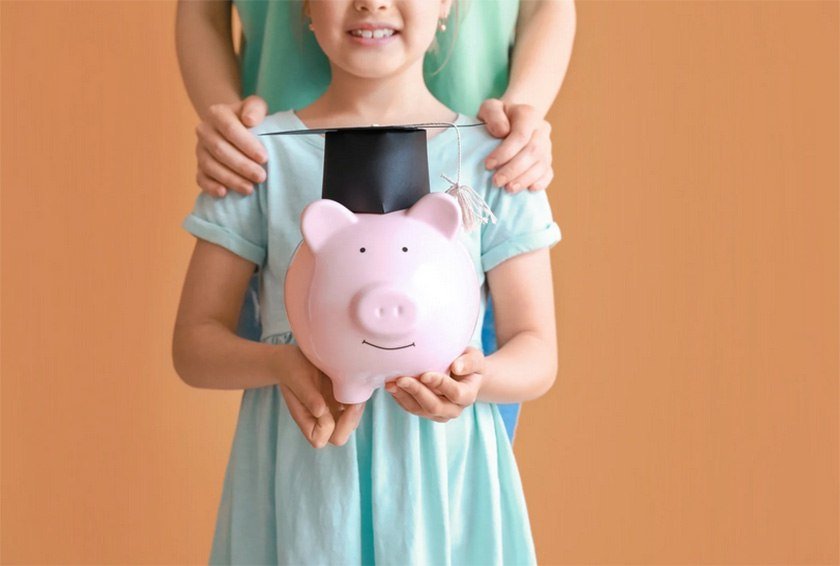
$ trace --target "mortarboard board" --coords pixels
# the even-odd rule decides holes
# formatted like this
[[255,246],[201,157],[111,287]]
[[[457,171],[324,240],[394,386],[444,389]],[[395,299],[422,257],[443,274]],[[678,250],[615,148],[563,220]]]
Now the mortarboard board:
[[476,222],[483,222],[496,220],[484,201],[470,187],[460,184],[461,143],[459,128],[485,125],[481,122],[461,126],[450,123],[433,123],[404,125],[309,129],[261,133],[260,136],[325,134],[325,141],[322,198],[336,201],[355,213],[373,213],[382,214],[409,208],[430,191],[426,128],[455,128],[458,139],[458,174],[456,182],[442,175],[452,186],[447,192],[456,198],[462,208],[465,228],[469,231]]

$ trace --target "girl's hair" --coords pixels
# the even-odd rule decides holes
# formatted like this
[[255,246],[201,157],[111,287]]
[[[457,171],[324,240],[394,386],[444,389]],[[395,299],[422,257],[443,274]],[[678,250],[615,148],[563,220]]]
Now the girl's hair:
[[[458,35],[461,19],[460,3],[470,1],[468,0],[452,0],[452,8],[446,19],[446,26],[453,31],[446,42],[447,46],[446,53],[442,63],[433,71],[428,76],[433,76],[441,72],[448,62],[451,57]],[[298,43],[302,46],[303,37],[300,34],[301,29],[305,29],[308,17],[308,6],[309,0],[300,0],[301,4],[300,11],[302,25],[295,30],[298,37]],[[427,53],[437,54],[440,50],[440,44],[436,33],[432,43],[428,49]]]

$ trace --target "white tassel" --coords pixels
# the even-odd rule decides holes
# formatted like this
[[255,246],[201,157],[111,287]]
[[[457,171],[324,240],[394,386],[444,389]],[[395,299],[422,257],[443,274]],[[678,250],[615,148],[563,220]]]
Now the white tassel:
[[480,195],[470,186],[461,184],[442,174],[441,176],[453,186],[444,191],[456,199],[462,211],[463,226],[466,232],[470,232],[476,227],[481,224],[485,224],[489,222],[496,223],[497,219],[491,209]]

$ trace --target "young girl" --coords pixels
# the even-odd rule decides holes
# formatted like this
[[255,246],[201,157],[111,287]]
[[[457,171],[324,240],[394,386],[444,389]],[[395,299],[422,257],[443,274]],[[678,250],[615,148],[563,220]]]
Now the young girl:
[[[552,385],[556,370],[555,322],[548,248],[561,238],[543,191],[511,194],[495,188],[482,160],[499,142],[478,128],[461,129],[462,149],[460,157],[454,130],[430,130],[428,144],[432,191],[444,191],[449,185],[439,174],[454,175],[461,159],[461,178],[483,197],[499,220],[461,236],[476,266],[484,303],[488,289],[496,306],[499,350],[485,359],[479,351],[481,327],[474,330],[472,346],[451,365],[451,376],[432,372],[398,378],[361,405],[342,407],[333,400],[330,381],[305,358],[295,344],[283,307],[283,278],[300,236],[299,216],[305,206],[320,197],[324,139],[316,135],[261,137],[269,157],[266,182],[250,195],[230,194],[222,200],[201,194],[184,226],[198,238],[186,277],[173,340],[173,361],[182,380],[196,387],[245,390],[220,505],[210,562],[246,564],[534,564],[535,554],[519,474],[496,403],[524,401],[543,395]],[[422,80],[422,61],[439,21],[447,16],[451,0],[334,0],[310,3],[309,11],[315,36],[331,63],[332,80],[324,95],[307,108],[270,115],[254,133],[312,128],[435,122],[473,123],[474,119],[452,112],[431,95]],[[243,296],[255,267],[260,270],[262,343],[236,337],[235,328]]]

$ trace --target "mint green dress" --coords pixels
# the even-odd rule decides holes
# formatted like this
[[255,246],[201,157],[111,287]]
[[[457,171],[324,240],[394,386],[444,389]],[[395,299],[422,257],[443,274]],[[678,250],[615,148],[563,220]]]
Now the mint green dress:
[[[496,404],[480,402],[466,408],[458,418],[442,424],[407,413],[381,388],[367,401],[361,423],[346,445],[312,449],[289,414],[278,385],[245,390],[224,483],[210,559],[210,564],[264,564],[515,565],[536,563],[528,514],[516,461]],[[294,343],[284,308],[283,282],[293,251],[301,239],[299,217],[304,206],[320,197],[324,141],[320,135],[261,137],[269,155],[267,180],[249,197],[233,193],[221,200],[201,193],[183,226],[195,236],[221,246],[259,266],[259,305],[264,343],[276,344]],[[483,157],[499,143],[481,128],[461,129],[463,146],[462,182],[471,185],[489,204],[499,221],[461,235],[479,276],[482,310],[488,297],[485,273],[515,255],[554,245],[562,236],[552,217],[545,192],[522,191],[514,196],[492,186],[490,173],[482,166]],[[429,165],[432,192],[444,191],[448,185],[439,175],[454,177],[457,171],[456,131],[446,130],[429,140]],[[254,133],[305,128],[293,111],[271,114]],[[472,346],[481,347],[480,323],[472,338]],[[457,124],[474,123],[474,119],[460,114]]]

